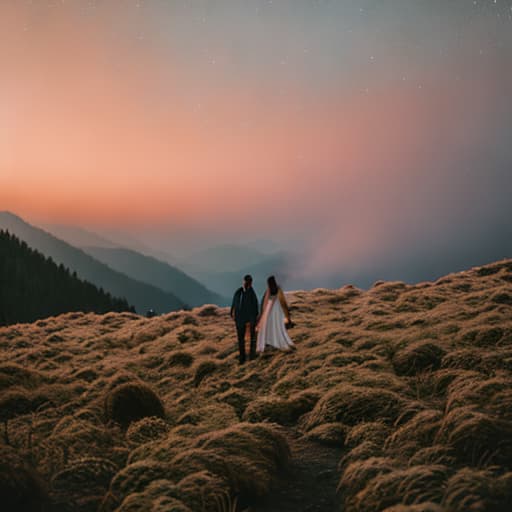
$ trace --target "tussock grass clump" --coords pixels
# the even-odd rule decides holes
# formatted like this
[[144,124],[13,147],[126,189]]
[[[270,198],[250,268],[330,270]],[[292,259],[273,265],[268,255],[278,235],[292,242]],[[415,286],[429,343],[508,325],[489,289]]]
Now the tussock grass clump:
[[13,448],[0,444],[0,501],[2,509],[8,511],[40,512],[49,502],[47,490],[41,478],[35,469],[29,466]]
[[382,512],[444,512],[442,508],[439,504],[431,502],[422,502],[415,504],[409,505],[405,505],[401,504],[392,506],[387,508]]
[[378,421],[374,422],[363,422],[351,428],[346,437],[346,446],[353,447],[368,441],[383,446],[387,438],[388,438],[392,431],[390,427],[382,422]]
[[313,410],[308,416],[305,422],[305,428],[309,430],[324,423],[340,422],[349,425],[355,425],[359,423],[379,420],[391,425],[396,421],[405,406],[406,402],[399,394],[383,389],[367,388],[348,385],[340,385],[320,399]]
[[35,370],[26,368],[23,366],[13,363],[8,363],[0,365],[0,391],[12,386],[20,386],[28,389],[32,389],[44,382],[51,380],[47,376]]
[[432,387],[432,393],[437,396],[443,396],[445,395],[450,384],[456,379],[469,372],[473,376],[480,375],[476,372],[470,372],[466,370],[452,369],[448,368],[439,370],[430,374],[429,383]]
[[215,317],[219,315],[220,311],[218,306],[210,304],[207,304],[197,309],[196,312],[197,316],[202,317]]
[[453,454],[453,451],[447,446],[439,444],[434,444],[436,445],[426,447],[420,449],[409,458],[408,465],[410,466],[421,465],[440,464],[449,467],[454,467],[457,461]]
[[502,338],[503,336],[503,330],[499,327],[492,327],[485,329],[481,329],[476,336],[474,342],[476,346],[481,347],[495,347]]
[[164,418],[165,414],[164,407],[158,395],[148,386],[141,382],[130,382],[117,386],[105,395],[104,406],[105,416],[107,420],[111,420],[119,424],[123,427],[128,427],[131,422],[136,421],[142,418],[154,416],[160,418]]
[[495,393],[490,401],[484,404],[484,408],[485,408],[487,412],[505,420],[512,422],[512,388],[508,388],[502,390]]
[[299,418],[304,414],[312,410],[319,398],[319,394],[313,391],[305,391],[294,394],[287,399],[280,398],[275,396],[261,397],[248,405],[243,415],[244,420],[252,422],[260,422],[266,420],[283,425],[290,425],[296,423]]
[[385,474],[381,474],[371,479],[361,491],[348,502],[347,510],[353,505],[359,512],[373,512],[386,509],[388,507],[400,504],[411,505],[420,501],[441,503],[445,483],[450,474],[449,468],[441,465],[428,465],[426,466],[416,466],[405,469],[397,469]]
[[338,484],[338,490],[345,498],[349,498],[353,497],[364,488],[367,483],[374,478],[384,474],[390,473],[399,467],[399,462],[394,459],[387,457],[370,457],[366,459],[354,461],[347,465]]
[[376,356],[367,352],[366,353],[356,352],[345,352],[340,354],[335,354],[327,358],[325,362],[328,365],[336,367],[341,367],[349,365],[354,363],[359,364],[365,363],[370,360],[375,360]]
[[55,450],[63,452],[68,455],[64,458],[96,457],[100,457],[111,451],[115,443],[114,431],[108,428],[103,424],[97,425],[85,420],[79,420],[73,416],[65,416],[55,425],[47,441]]
[[194,357],[191,353],[184,351],[173,351],[167,359],[167,364],[171,366],[181,366],[187,368],[192,365],[194,361]]
[[226,403],[218,402],[212,404],[190,408],[182,415],[177,419],[177,424],[183,426],[189,425],[199,427],[195,431],[208,432],[225,428],[230,425],[238,423],[239,419],[234,409]]
[[128,465],[119,471],[110,482],[109,490],[100,508],[100,512],[112,512],[120,505],[127,496],[133,493],[140,493],[144,491],[146,487],[156,480],[165,479],[168,472],[168,467],[165,463],[149,460],[137,462]]
[[444,356],[441,362],[441,367],[444,368],[472,370],[481,366],[482,358],[482,351],[475,348],[464,348],[456,350],[450,352]]
[[484,464],[497,464],[507,468],[512,468],[512,423],[477,411],[469,406],[455,408],[446,415],[441,425],[438,438],[453,449],[455,455],[459,461],[471,465]]
[[385,446],[385,450],[402,454],[408,453],[409,455],[413,455],[417,451],[419,447],[431,446],[440,427],[443,415],[442,412],[435,410],[425,410],[419,412],[408,421],[395,430],[387,440]]
[[59,494],[70,495],[76,498],[78,496],[86,497],[92,494],[96,496],[104,493],[108,487],[111,480],[118,470],[117,465],[108,459],[95,457],[95,458],[90,457],[76,460],[72,462],[64,469],[56,473],[53,477],[51,483],[52,491]]
[[370,441],[364,441],[353,448],[347,453],[343,456],[338,465],[338,469],[342,471],[345,467],[354,462],[366,460],[371,458],[376,457],[380,458],[385,456],[383,446],[374,442]]
[[218,397],[219,401],[230,405],[235,411],[237,415],[241,418],[247,406],[251,400],[251,396],[247,393],[241,390],[233,389],[225,392]]
[[505,475],[501,477],[491,470],[465,467],[461,469],[448,480],[442,503],[443,509],[455,512],[478,511],[502,511],[509,510],[512,503],[512,490],[510,478]]
[[496,404],[495,395],[500,392],[508,392],[512,387],[512,379],[507,379],[500,377],[493,378],[484,380],[473,378],[458,379],[451,384],[448,389],[448,394],[446,406],[447,410],[453,409],[455,407],[471,404],[476,404],[482,407],[488,404]]
[[217,510],[221,512],[221,510],[230,510],[220,508],[224,502],[228,501],[228,495],[222,486],[222,480],[207,471],[201,471],[191,474],[180,480],[177,486],[177,491],[182,501],[191,511],[202,510]]
[[27,414],[35,408],[33,402],[29,393],[22,388],[12,388],[2,393],[0,397],[0,420],[5,422],[10,419],[22,414]]
[[138,421],[131,423],[126,433],[126,437],[131,445],[139,445],[156,440],[166,435],[169,430],[168,424],[162,419],[158,417],[145,417]]
[[493,296],[491,300],[496,303],[501,304],[512,305],[512,294],[506,292],[506,291],[502,291],[504,292],[497,293]]
[[200,362],[195,369],[193,382],[195,387],[198,387],[205,378],[213,374],[218,368],[218,363],[213,360],[205,360]]
[[170,463],[173,479],[184,478],[188,474],[192,474],[201,471],[207,471],[218,478],[231,495],[236,495],[245,499],[249,499],[266,495],[276,476],[279,469],[286,465],[290,456],[289,449],[285,439],[269,424],[255,424],[241,423],[229,428],[199,437],[195,445],[192,449],[182,452],[172,459]]
[[392,359],[393,366],[397,375],[402,375],[411,376],[427,370],[435,370],[439,368],[445,352],[439,345],[428,341],[420,341],[409,345],[395,353]]
[[340,423],[328,423],[316,427],[306,434],[306,438],[324,445],[338,447],[343,447],[345,442],[346,435],[348,430],[346,426]]

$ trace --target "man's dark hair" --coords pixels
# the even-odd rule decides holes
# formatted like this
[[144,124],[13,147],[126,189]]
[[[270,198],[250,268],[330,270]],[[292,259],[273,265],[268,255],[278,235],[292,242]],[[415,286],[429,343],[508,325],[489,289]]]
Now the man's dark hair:
[[248,275],[245,275],[243,279],[244,279],[244,281],[248,282],[252,282],[253,280],[252,276],[250,274],[246,274]]

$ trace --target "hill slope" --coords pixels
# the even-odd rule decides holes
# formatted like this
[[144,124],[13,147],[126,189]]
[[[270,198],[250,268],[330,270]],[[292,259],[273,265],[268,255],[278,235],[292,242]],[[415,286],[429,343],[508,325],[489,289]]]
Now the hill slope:
[[[150,319],[127,313],[101,315],[70,314],[26,325],[0,329],[0,402],[1,419],[8,421],[5,436],[11,446],[0,445],[4,473],[13,474],[28,456],[50,488],[50,500],[62,510],[103,511],[150,510],[288,512],[339,510],[365,512],[510,510],[512,493],[512,259],[444,277],[433,283],[378,282],[367,293],[351,286],[294,293],[289,297],[296,328],[290,331],[298,350],[288,353],[268,352],[243,366],[238,366],[234,328],[227,310],[211,306]],[[41,493],[33,474],[16,473],[10,497],[21,487],[32,489],[32,497]]]
[[7,232],[0,230],[0,326],[21,322],[30,322],[42,318],[72,311],[104,313],[111,311],[127,311],[131,309],[125,299],[116,299],[89,283],[79,279],[62,265],[58,266],[50,259],[30,248],[26,244]]
[[226,305],[228,300],[209,290],[200,283],[175,267],[151,257],[129,249],[97,247],[83,247],[84,251],[105,264],[133,278],[160,288],[177,296],[184,302],[192,307],[210,303],[220,305]]
[[88,281],[106,290],[115,296],[125,297],[129,303],[134,305],[138,312],[145,313],[148,309],[153,308],[159,313],[173,311],[183,307],[183,302],[174,295],[148,284],[140,282],[112,269],[81,250],[74,247],[44,231],[25,222],[20,218],[8,212],[0,212],[0,228],[6,229],[24,241],[31,247],[50,257],[57,263],[61,263],[72,271],[76,271],[79,277]]

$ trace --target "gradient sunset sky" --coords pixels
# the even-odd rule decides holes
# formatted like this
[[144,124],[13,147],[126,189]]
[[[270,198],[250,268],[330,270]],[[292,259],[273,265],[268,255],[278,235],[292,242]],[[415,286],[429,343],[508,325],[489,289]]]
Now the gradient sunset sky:
[[449,254],[453,248],[497,242],[512,234],[512,0],[234,0],[4,1],[0,5],[0,210],[9,210],[34,223],[74,224],[97,230],[118,228],[159,241],[172,252],[174,235],[235,240],[245,237],[302,241],[310,270],[371,265],[376,254],[388,257],[425,246]]

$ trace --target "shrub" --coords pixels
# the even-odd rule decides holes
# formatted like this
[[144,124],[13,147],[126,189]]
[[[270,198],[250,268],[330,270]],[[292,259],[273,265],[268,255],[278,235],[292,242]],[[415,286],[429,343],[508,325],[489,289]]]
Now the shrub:
[[392,360],[393,366],[397,374],[411,376],[426,370],[435,370],[439,368],[445,352],[442,348],[431,342],[421,341],[409,345],[395,353]]
[[135,382],[130,382],[118,386],[107,393],[104,403],[105,413],[106,418],[120,424],[123,427],[127,427],[131,422],[136,421],[142,418],[153,416],[161,418],[165,416],[164,408],[160,399],[153,390],[143,383]]

